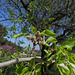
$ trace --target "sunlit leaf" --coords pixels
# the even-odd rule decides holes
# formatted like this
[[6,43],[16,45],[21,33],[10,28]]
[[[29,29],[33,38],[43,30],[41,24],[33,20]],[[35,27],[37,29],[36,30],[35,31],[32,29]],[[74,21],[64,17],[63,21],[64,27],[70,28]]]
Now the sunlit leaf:
[[57,42],[56,38],[51,37],[47,39],[46,42],[46,43],[53,42],[51,43],[56,43]]
[[38,31],[37,30],[34,26],[31,26],[31,30],[34,34]]
[[32,71],[29,71],[25,74],[27,75],[31,75]]
[[30,35],[27,33],[18,33],[20,34],[16,34],[12,37],[15,38],[25,36]]
[[21,74],[22,73],[22,69],[25,68],[23,66],[19,66],[16,70],[17,75],[18,74]]
[[70,71],[70,75],[75,74],[75,69],[71,64],[67,64],[66,62],[66,65]]
[[74,40],[68,40],[64,42],[61,46],[64,48],[68,48],[69,49],[70,48],[71,50],[73,46],[74,48],[75,42]]
[[34,58],[30,60],[28,64],[32,66],[35,66],[35,59]]
[[65,55],[64,48],[63,50],[62,46],[56,46],[55,51],[56,51],[56,55],[60,54],[61,52],[64,56]]
[[75,64],[75,60],[71,57],[69,57],[69,62]]
[[41,32],[42,36],[43,35],[55,37],[57,35],[50,30],[48,29]]
[[12,56],[11,54],[12,58],[14,58],[14,59],[18,57],[18,54],[16,53],[15,52]]
[[60,57],[60,56],[59,56],[56,61],[57,62],[59,63],[57,64],[61,64],[65,62],[66,61],[65,56],[61,56],[61,59]]
[[69,70],[68,70],[64,67],[63,66],[59,66],[59,68],[58,68],[60,73],[62,74],[60,75],[69,75]]
[[35,70],[33,71],[35,71],[37,75],[41,75],[41,64],[38,64],[35,68]]
[[21,75],[23,75],[30,69],[27,67],[25,67],[22,71]]
[[50,47],[50,44],[49,46],[46,42],[42,45],[44,45],[48,47]]
[[44,51],[48,54],[49,54],[49,50],[45,50],[44,48]]

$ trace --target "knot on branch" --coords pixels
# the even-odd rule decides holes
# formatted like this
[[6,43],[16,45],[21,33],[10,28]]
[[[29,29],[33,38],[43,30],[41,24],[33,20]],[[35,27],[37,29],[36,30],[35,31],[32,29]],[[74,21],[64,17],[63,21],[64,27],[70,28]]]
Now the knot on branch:
[[19,58],[17,56],[16,61],[17,64],[19,62]]

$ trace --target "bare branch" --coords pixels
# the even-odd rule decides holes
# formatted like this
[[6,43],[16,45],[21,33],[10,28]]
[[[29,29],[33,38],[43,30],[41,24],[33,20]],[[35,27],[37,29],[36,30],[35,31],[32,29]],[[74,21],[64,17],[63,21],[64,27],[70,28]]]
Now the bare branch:
[[38,57],[37,58],[33,57],[29,57],[27,58],[18,58],[8,61],[1,63],[0,64],[0,68],[3,67],[8,66],[12,64],[15,64],[19,62],[24,62],[29,61],[33,58],[35,58],[35,61],[38,62],[43,63],[41,62],[45,63],[49,63],[51,62],[47,62],[43,60]]
[[63,28],[68,27],[70,26],[65,25],[59,25],[57,22],[53,22],[52,25],[54,25],[58,27],[65,27]]
[[71,32],[75,31],[75,28],[71,27],[67,28],[66,30],[64,30],[63,34],[55,38],[59,41],[57,43],[61,41],[59,40],[63,40],[62,36],[63,37],[64,36],[65,38],[65,34],[68,32],[69,33],[68,36]]
[[21,10],[18,4],[12,0],[11,0],[14,4],[14,6],[15,4],[21,13]]
[[35,0],[29,0],[31,1],[27,4],[24,4],[23,0],[20,0],[20,2],[21,2],[23,6],[26,11],[30,12],[31,11],[27,9],[30,2]]
[[18,62],[29,61],[34,57],[30,57],[32,58],[19,58],[17,59],[19,60],[15,59],[8,61],[1,63],[0,64],[0,68],[6,66],[10,66],[8,65],[14,64]]
[[15,20],[21,15],[17,16],[16,18],[9,19],[11,18],[7,19],[0,20],[0,22],[5,21],[11,20]]
[[0,20],[0,22],[5,21],[12,20],[14,19],[3,19],[5,20]]
[[[34,58],[35,58],[36,63],[37,62],[50,64],[52,63],[48,62],[47,62],[43,60],[38,57],[37,58],[33,57],[29,57],[25,58],[18,58],[8,61],[1,63],[0,64],[0,68],[11,65],[11,64],[15,64],[19,62],[24,62],[29,61]],[[59,64],[59,65],[64,67],[69,70],[63,63],[61,64]],[[75,65],[70,63],[74,68],[75,66]],[[52,61],[53,64],[55,61]]]

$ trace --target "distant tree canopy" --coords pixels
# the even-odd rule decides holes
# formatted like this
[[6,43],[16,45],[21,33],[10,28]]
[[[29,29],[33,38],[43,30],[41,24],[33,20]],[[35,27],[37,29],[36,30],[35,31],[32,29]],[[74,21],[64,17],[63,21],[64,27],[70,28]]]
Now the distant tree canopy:
[[4,26],[0,24],[0,38],[2,38],[6,35],[7,35],[6,27],[2,27]]
[[11,46],[17,48],[15,49],[23,50],[23,48],[19,46],[18,46],[15,44],[3,38],[3,37],[7,35],[7,32],[6,27],[2,27],[4,26],[0,24],[0,46],[6,45]]
[[[1,0],[0,3],[0,9],[3,11],[0,11],[0,15],[1,13],[5,18],[4,20],[3,18],[0,22],[9,20],[10,21],[15,24],[14,25],[14,26],[18,26],[18,28],[22,30],[22,32],[30,33],[31,32],[30,30],[31,26],[33,26],[37,28],[37,30],[41,31],[45,29],[49,29],[53,31],[53,32],[57,34],[56,38],[57,38],[59,44],[60,41],[60,43],[64,41],[70,39],[68,38],[74,39],[75,35],[75,15],[74,17],[75,13],[75,0]],[[7,18],[5,17],[7,16],[5,15],[9,16]],[[1,9],[2,8],[4,9]]]
[[4,41],[3,37],[6,35],[7,35],[6,27],[2,27],[4,26],[0,24],[0,43],[1,45]]

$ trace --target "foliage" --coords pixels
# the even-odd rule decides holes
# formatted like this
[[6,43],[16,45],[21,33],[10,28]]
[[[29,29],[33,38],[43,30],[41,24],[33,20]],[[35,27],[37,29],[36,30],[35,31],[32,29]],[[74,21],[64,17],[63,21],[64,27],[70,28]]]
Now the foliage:
[[41,70],[40,72],[41,68],[41,64],[37,63],[38,64],[35,64],[35,60],[33,59],[32,58],[24,68],[23,63],[19,64],[22,66],[18,66],[17,64],[17,70],[16,71],[17,75],[20,74],[21,75],[25,75],[23,74],[29,75],[33,74],[34,75],[39,75],[37,74],[41,75]]
[[56,38],[50,37],[46,40],[46,43],[50,42],[55,43],[57,42]]
[[4,26],[0,24],[0,46],[4,41],[3,37],[7,35],[6,27],[4,27]]
[[2,38],[7,35],[6,27],[2,27],[4,26],[0,24],[0,38]]
[[[47,53],[44,55],[44,58],[48,57],[45,61],[48,62],[47,67],[49,67],[49,65],[54,63],[51,63],[52,61],[55,60],[54,65],[52,65],[56,67],[56,70],[55,69],[56,73],[58,73],[59,74],[59,72],[60,72],[61,75],[67,75],[68,74],[68,75],[72,75],[75,74],[75,68],[71,65],[71,62],[72,64],[75,64],[74,53],[70,53],[69,51],[71,51],[73,46],[74,47],[75,46],[75,41],[74,40],[68,40],[62,43],[61,45],[57,46],[56,43],[57,42],[56,38],[53,37],[55,36],[55,33],[52,32],[50,30],[48,30],[49,32],[48,33],[44,33],[42,34],[42,32],[44,32],[45,30],[39,33],[39,34],[37,32],[35,33],[35,31],[33,31],[33,29],[35,30],[36,29],[35,27],[32,27],[33,28],[32,31],[33,33],[35,33],[34,36],[35,36],[35,38],[34,39],[28,39],[31,40],[33,43],[34,44],[34,41],[36,37],[36,41],[39,46],[41,45],[42,46],[43,45],[47,46],[48,45],[48,47],[51,46],[49,44],[51,42],[55,44],[55,50],[54,51],[57,51],[54,54],[52,54],[54,52],[51,49],[48,48],[48,49],[44,49],[45,53]],[[41,67],[42,67],[42,65],[46,64],[44,62],[43,63],[37,63],[35,62],[35,59],[30,60],[27,64],[25,64],[23,62],[20,65],[19,64],[16,64],[16,73],[18,75],[20,74],[20,75],[24,75],[24,74],[31,75],[32,74],[32,75],[38,75],[38,74],[41,75],[42,72],[41,72]],[[11,47],[11,46],[1,46],[0,49],[5,49],[5,51],[2,50],[3,53],[1,55],[3,55],[4,56],[5,55],[5,51],[8,51],[8,50],[11,51],[13,49],[13,50],[16,50]],[[44,39],[42,36],[47,35],[47,36],[50,36],[46,41]],[[53,75],[54,73],[51,72],[54,70],[52,68],[48,70],[50,70],[50,72],[48,72],[48,74],[52,74]],[[12,58],[15,58],[18,57],[18,54],[14,54],[12,55]],[[16,35],[16,39],[17,37],[21,37],[21,36],[29,36],[29,35],[20,35],[20,36],[18,36],[19,34],[17,34],[17,35],[16,34],[14,36]],[[64,67],[59,64],[61,64],[64,63],[67,66],[68,69],[65,68],[65,67]],[[46,73],[45,70],[43,69],[44,70],[44,74]],[[31,38],[33,38],[33,36],[30,36]],[[28,47],[28,50],[29,50],[29,47]],[[39,42],[41,41],[42,43]],[[7,70],[6,72],[9,71]],[[37,36],[39,37],[37,38]],[[44,42],[42,42],[43,40]],[[48,56],[50,56],[49,58]],[[51,33],[51,36],[50,36]],[[11,59],[11,58],[8,58]],[[58,72],[59,69],[59,72]],[[48,34],[49,33],[49,35]],[[44,43],[44,42],[46,42]],[[46,45],[46,44],[48,44]],[[38,34],[38,35],[37,35]],[[38,35],[39,35],[39,36]],[[39,40],[39,41],[38,41]],[[36,45],[35,45],[36,46]],[[8,56],[7,56],[8,57]],[[50,63],[50,64],[49,64]],[[14,66],[13,66],[14,67]],[[70,72],[69,72],[70,71]]]
[[2,62],[12,59],[11,54],[12,56],[15,52],[16,54],[16,49],[10,46],[4,45],[5,46],[0,46],[0,62]]
[[[55,51],[56,51],[53,55],[52,53],[54,52],[49,49],[48,50],[44,49],[44,50],[46,53],[47,54],[43,56],[46,58],[47,56],[51,56],[44,61],[49,62],[47,65],[49,65],[49,63],[53,61],[54,60],[55,60],[54,65],[55,66],[57,67],[61,75],[68,75],[66,74],[71,75],[75,74],[75,68],[71,65],[72,64],[70,63],[75,64],[75,59],[73,58],[74,54],[69,52],[69,48],[71,51],[73,46],[74,48],[75,44],[75,41],[73,40],[68,40],[62,43],[61,45],[57,46],[56,43],[57,42],[56,38],[52,37],[52,36],[56,35],[54,33],[48,30],[50,32],[46,33],[41,34],[43,35],[47,35],[50,36],[50,35],[51,33],[51,37],[48,38],[46,41],[47,44],[51,42],[54,43],[55,43]],[[32,75],[30,74],[35,75],[36,75],[40,74],[41,75],[41,69],[41,68],[44,63],[35,63],[35,61],[33,58],[30,62],[29,61],[27,65],[29,65],[24,68],[24,65],[23,68],[19,67],[19,68],[21,72],[19,73],[17,70],[17,75],[19,74],[24,75],[22,74]],[[60,66],[61,63],[62,65],[62,63],[66,65],[68,69],[64,68],[66,67]],[[39,38],[39,41],[41,41],[41,42],[45,40],[41,40],[40,39],[39,37],[37,40],[36,38],[37,41],[37,43]],[[33,33],[36,31],[32,31]],[[41,43],[42,45],[45,43]],[[33,40],[31,41],[34,41],[36,39]],[[45,31],[44,29],[43,33]],[[36,36],[34,33],[35,37],[36,37]],[[40,44],[40,43],[37,44],[41,45]],[[42,33],[41,31],[40,34]],[[44,72],[45,74],[45,69]],[[49,35],[47,34],[49,33]],[[51,69],[50,70],[51,72]]]
[[0,51],[2,52],[1,55],[5,55],[5,53],[9,55],[15,53],[16,53],[16,49],[11,47],[12,46],[0,46]]
[[45,30],[40,33],[47,36],[54,36],[52,37],[56,36],[56,34],[49,30]]
[[25,36],[30,34],[25,33],[27,34],[23,33],[19,33],[18,35],[16,34],[13,36],[14,38],[19,37]]
[[[43,61],[45,61],[50,63],[49,66],[46,64],[47,65],[46,67],[49,67],[52,64],[58,68],[61,74],[62,75],[67,75],[65,74],[71,75],[75,74],[74,68],[72,67],[70,63],[75,64],[74,54],[73,53],[69,53],[75,45],[75,29],[74,25],[75,26],[74,22],[75,22],[74,18],[75,12],[75,0],[44,0],[12,0],[0,0],[1,4],[0,3],[0,7],[2,11],[0,12],[1,14],[1,20],[0,22],[10,20],[12,24],[14,25],[7,30],[12,31],[13,31],[13,34],[11,34],[11,37],[18,31],[17,28],[21,29],[22,32],[26,32],[27,33],[22,33],[14,35],[14,39],[15,38],[23,36],[27,36],[25,34],[32,33],[34,34],[34,36],[29,35],[28,38],[30,40],[33,42],[34,47],[37,45],[35,44],[39,44],[41,51],[41,58],[47,57],[47,59]],[[23,72],[22,70],[24,66],[20,68],[21,67],[18,67],[16,68],[22,71],[19,71],[23,73],[28,72],[29,74],[33,73],[31,74],[37,75],[35,69],[37,68],[35,67],[32,71],[34,65],[32,64],[28,67],[24,68]],[[63,63],[68,67],[69,71],[63,67],[58,64]],[[54,44],[54,49],[50,49],[49,50],[51,42],[53,46]],[[43,50],[42,48],[43,45],[48,47],[49,48],[45,49],[46,47]],[[42,69],[45,74],[46,74],[47,71],[46,71],[45,68]],[[45,63],[41,63],[41,68],[44,64],[45,66]],[[53,59],[54,60],[56,61],[53,63],[51,63]],[[41,33],[36,35],[36,34],[38,31]],[[4,17],[7,17],[6,13],[7,15],[8,13],[8,19],[6,18]],[[19,74],[20,74],[18,70],[16,73]],[[1,12],[5,12],[6,14],[3,13]],[[47,38],[43,38],[43,36],[45,37]],[[34,59],[32,62],[34,63]],[[6,19],[2,20],[4,18]],[[60,44],[59,45],[59,46],[56,45]],[[29,63],[28,66],[30,63],[29,61]],[[50,68],[49,70],[51,70]]]
[[75,44],[75,41],[73,40],[68,40],[64,42],[61,46],[64,48],[71,49],[71,51],[73,46],[74,48]]
[[13,75],[16,75],[15,71],[16,73],[16,65],[10,65],[9,67],[8,65],[7,71],[2,75],[11,75],[9,74]]

